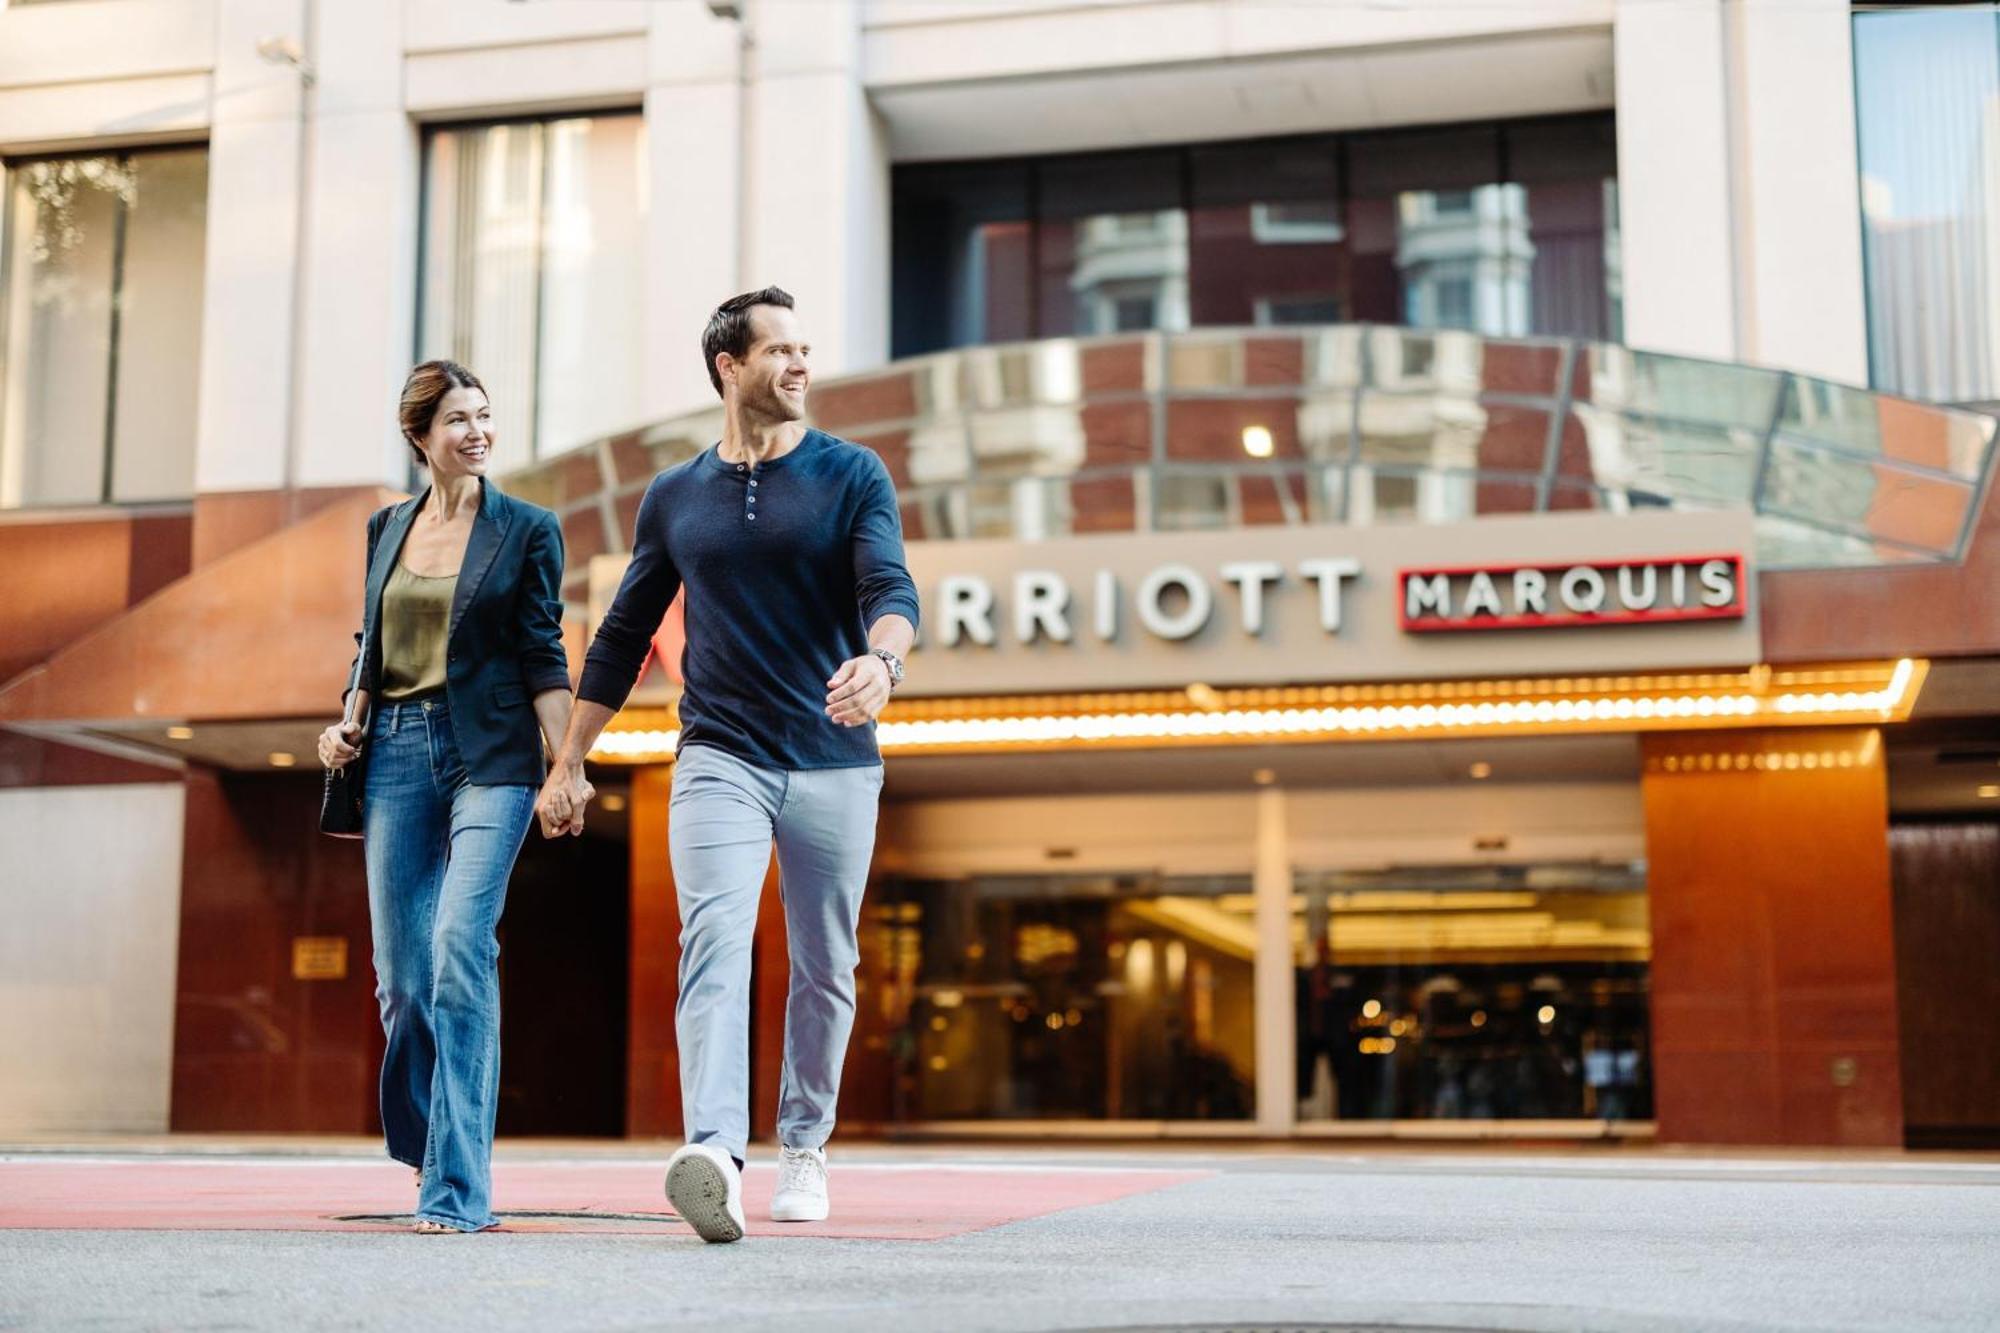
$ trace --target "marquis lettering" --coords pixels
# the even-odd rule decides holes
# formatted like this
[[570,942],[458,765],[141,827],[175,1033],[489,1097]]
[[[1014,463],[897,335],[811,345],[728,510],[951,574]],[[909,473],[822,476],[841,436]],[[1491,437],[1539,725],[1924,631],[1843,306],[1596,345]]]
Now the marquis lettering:
[[1445,569],[1403,569],[1398,576],[1402,629],[1411,632],[1605,625],[1740,618],[1746,613],[1744,564],[1740,555],[1730,555],[1599,562],[1566,562]]

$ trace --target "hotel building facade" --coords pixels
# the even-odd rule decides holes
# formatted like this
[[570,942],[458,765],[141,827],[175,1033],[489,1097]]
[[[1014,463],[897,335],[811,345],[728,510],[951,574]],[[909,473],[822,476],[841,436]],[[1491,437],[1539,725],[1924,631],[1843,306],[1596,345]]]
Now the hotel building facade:
[[[411,361],[451,355],[493,387],[502,486],[561,515],[573,659],[616,583],[644,484],[720,430],[696,339],[720,297],[773,281],[795,292],[815,342],[814,422],[879,451],[897,481],[925,635],[880,732],[889,768],[842,1115],[855,1129],[899,1135],[1628,1138],[1673,1142],[1947,1146],[2000,1140],[2000,509],[1991,487],[2000,374],[1992,243],[2000,228],[2000,17],[1991,8],[1860,13],[1841,3],[1270,4],[1219,0],[528,0],[11,0],[0,7],[0,540],[14,575],[0,611],[0,1135],[179,1130],[370,1132],[379,1046],[359,848],[318,836],[311,737],[331,719],[358,611],[364,518],[413,483],[392,405]],[[677,926],[666,840],[680,631],[671,611],[638,691],[593,756],[601,800],[585,838],[525,849],[503,921],[503,1135],[673,1136],[680,1129],[671,1015]],[[773,1119],[785,950],[774,891],[759,930],[752,1024],[754,1123]]]

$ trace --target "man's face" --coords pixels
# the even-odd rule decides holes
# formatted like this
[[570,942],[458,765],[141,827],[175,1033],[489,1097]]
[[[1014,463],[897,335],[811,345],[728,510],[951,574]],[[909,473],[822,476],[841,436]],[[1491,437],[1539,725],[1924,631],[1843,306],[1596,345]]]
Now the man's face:
[[752,342],[744,357],[734,365],[734,380],[738,401],[752,413],[777,421],[795,421],[803,418],[810,373],[808,362],[810,349],[794,311],[782,307],[758,306],[751,309]]

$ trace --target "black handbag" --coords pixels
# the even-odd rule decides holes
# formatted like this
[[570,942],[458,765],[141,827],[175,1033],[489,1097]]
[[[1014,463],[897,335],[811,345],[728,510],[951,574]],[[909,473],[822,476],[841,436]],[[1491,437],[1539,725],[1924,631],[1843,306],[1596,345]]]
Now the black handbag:
[[[322,804],[319,820],[320,832],[334,837],[356,839],[362,838],[362,803],[367,755],[366,723],[356,745],[357,756],[342,768],[325,768]],[[354,721],[360,693],[358,686],[360,671],[356,672],[356,687],[350,691],[342,725]]]

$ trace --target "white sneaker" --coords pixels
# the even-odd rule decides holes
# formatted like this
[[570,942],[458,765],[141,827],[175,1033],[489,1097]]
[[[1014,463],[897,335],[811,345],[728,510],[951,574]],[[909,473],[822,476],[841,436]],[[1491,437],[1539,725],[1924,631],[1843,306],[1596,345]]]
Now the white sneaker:
[[778,1180],[771,1203],[771,1219],[776,1222],[823,1222],[829,1215],[828,1181],[825,1152],[819,1149],[783,1147],[781,1151]]
[[738,1241],[745,1235],[745,1219],[741,1202],[741,1176],[730,1154],[707,1144],[688,1144],[676,1152],[668,1163],[664,1190],[676,1213],[706,1242],[723,1243]]

